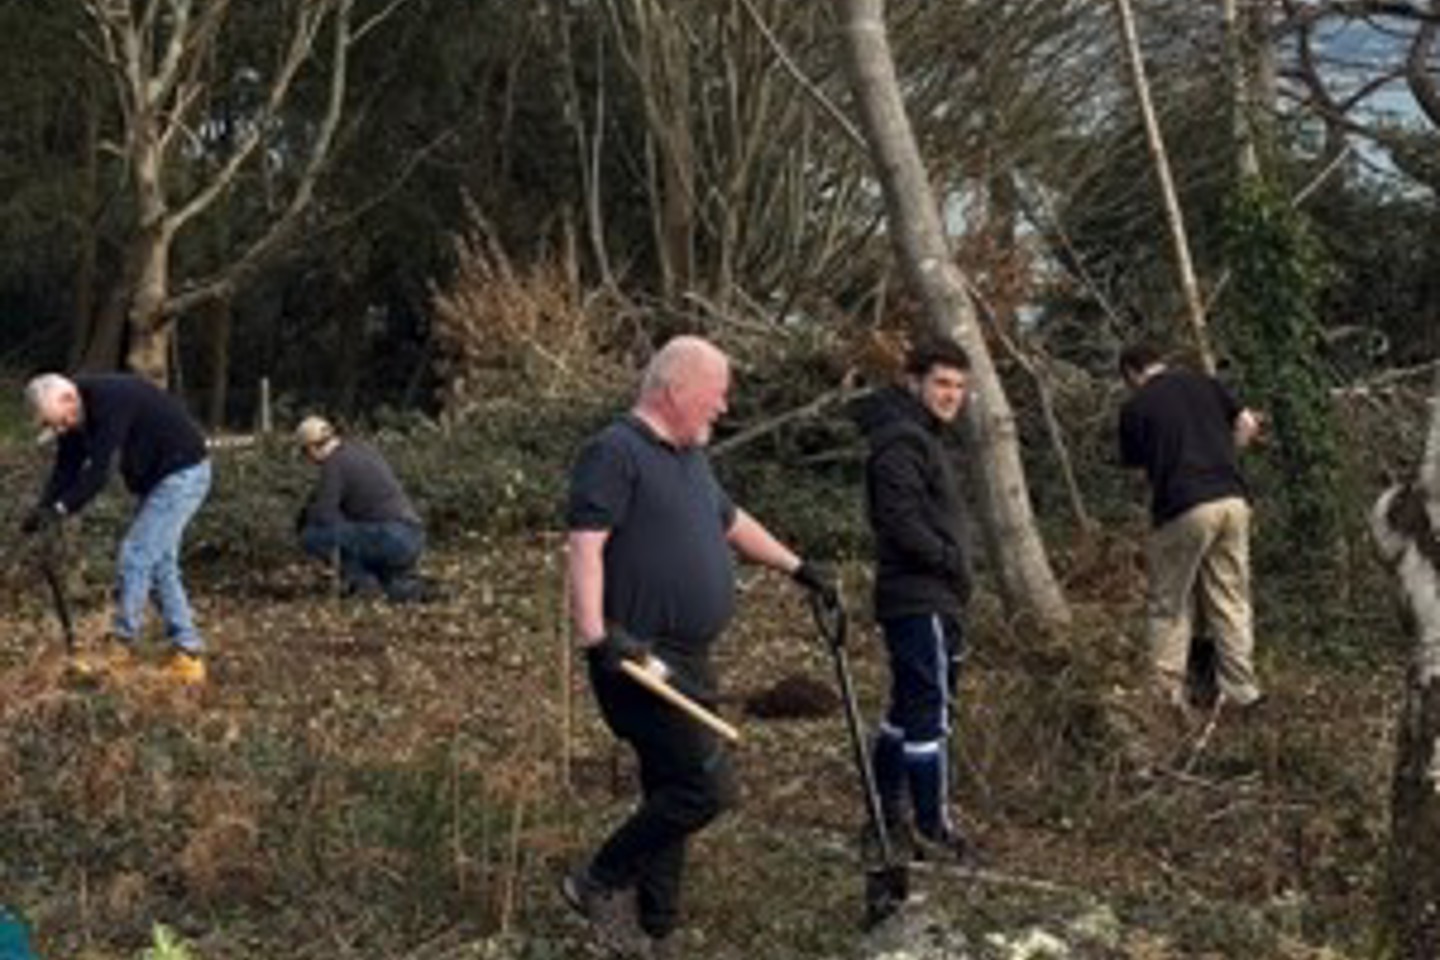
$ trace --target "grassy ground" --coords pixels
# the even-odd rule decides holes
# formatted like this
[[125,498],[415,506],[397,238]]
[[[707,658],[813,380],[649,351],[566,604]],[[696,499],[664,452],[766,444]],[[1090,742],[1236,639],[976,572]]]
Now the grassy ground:
[[[581,936],[554,894],[554,881],[625,812],[634,788],[632,763],[607,738],[567,653],[554,535],[457,541],[428,561],[450,595],[433,606],[400,609],[334,600],[320,571],[300,563],[195,562],[193,592],[214,650],[211,685],[198,695],[172,692],[141,669],[95,691],[67,686],[55,623],[37,590],[13,589],[0,641],[0,899],[24,910],[36,926],[44,957],[134,958],[158,921],[175,928],[202,958],[583,956]],[[983,597],[978,607],[957,738],[960,812],[987,859],[979,877],[916,873],[924,906],[967,934],[979,956],[1006,956],[1001,943],[1038,924],[1071,942],[1074,956],[1150,958],[1365,956],[1381,858],[1396,673],[1389,669],[1309,661],[1295,637],[1267,642],[1264,663],[1274,701],[1268,721],[1249,729],[1227,722],[1184,774],[1141,777],[1127,757],[1126,690],[1137,674],[1135,572],[1111,555],[1070,570],[1081,616],[1071,636],[1048,640],[1013,634]],[[745,578],[739,619],[720,650],[730,715],[746,729],[738,757],[744,804],[696,843],[689,879],[687,954],[698,957],[795,958],[847,955],[854,947],[862,902],[853,845],[860,809],[841,715],[767,722],[744,716],[744,700],[791,674],[830,683],[830,666],[792,586],[770,575]],[[854,632],[853,657],[868,716],[878,707],[883,669],[873,631],[862,619]],[[104,630],[104,584],[94,575],[77,586],[83,639]],[[851,596],[862,595],[861,570],[850,571]]]

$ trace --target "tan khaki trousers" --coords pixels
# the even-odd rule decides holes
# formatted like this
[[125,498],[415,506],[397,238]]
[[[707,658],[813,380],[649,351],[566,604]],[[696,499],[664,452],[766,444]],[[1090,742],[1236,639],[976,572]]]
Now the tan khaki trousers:
[[1250,508],[1243,498],[1236,497],[1200,504],[1152,531],[1147,544],[1148,585],[1147,608],[1147,640],[1160,694],[1170,702],[1181,703],[1195,614],[1217,643],[1219,691],[1229,700],[1244,706],[1260,696],[1253,665],[1253,630],[1250,592],[1249,543]]

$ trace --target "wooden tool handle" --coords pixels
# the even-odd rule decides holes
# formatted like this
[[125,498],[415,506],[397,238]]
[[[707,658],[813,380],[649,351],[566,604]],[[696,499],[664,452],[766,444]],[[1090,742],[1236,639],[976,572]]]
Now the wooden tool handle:
[[650,670],[631,660],[621,660],[620,667],[630,678],[727,740],[737,744],[741,738],[738,729],[689,697],[681,693]]

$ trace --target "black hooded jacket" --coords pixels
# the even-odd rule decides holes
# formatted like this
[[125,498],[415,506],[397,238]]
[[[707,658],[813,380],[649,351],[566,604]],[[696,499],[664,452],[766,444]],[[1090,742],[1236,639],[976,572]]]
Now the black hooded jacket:
[[945,426],[907,390],[889,387],[865,399],[853,412],[871,447],[866,467],[867,512],[876,545],[875,612],[877,619],[936,613],[960,616],[971,591],[970,569],[965,547],[964,502],[960,494],[953,455],[941,436]]

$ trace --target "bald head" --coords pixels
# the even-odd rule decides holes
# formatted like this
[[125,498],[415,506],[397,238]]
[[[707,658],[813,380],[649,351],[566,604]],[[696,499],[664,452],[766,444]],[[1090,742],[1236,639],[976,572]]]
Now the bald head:
[[730,375],[728,358],[716,345],[700,337],[685,335],[672,338],[652,358],[643,375],[636,410],[659,434],[678,446],[702,446],[709,441],[713,424],[728,408],[727,398]]
[[728,370],[729,362],[724,352],[710,342],[698,336],[683,335],[672,338],[652,357],[643,375],[640,391],[642,396],[655,393],[665,389],[694,379],[699,375],[717,370]]

